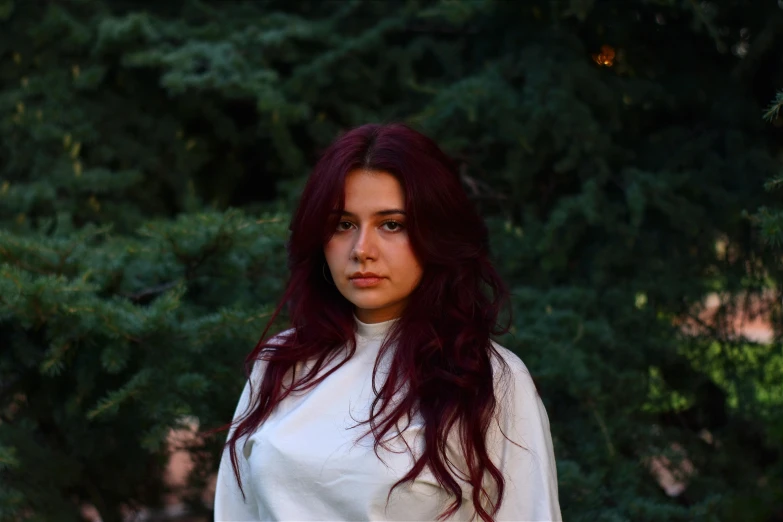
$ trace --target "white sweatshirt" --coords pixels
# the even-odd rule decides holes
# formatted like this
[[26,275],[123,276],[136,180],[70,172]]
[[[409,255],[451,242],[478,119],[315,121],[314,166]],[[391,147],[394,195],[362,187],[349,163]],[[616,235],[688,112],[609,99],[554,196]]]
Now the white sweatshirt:
[[[214,510],[216,522],[263,521],[432,521],[453,501],[449,492],[439,485],[427,468],[412,482],[407,482],[394,489],[387,505],[387,496],[392,485],[411,469],[413,460],[404,443],[419,452],[423,447],[421,419],[415,418],[401,436],[390,442],[392,451],[379,448],[380,460],[374,452],[372,434],[356,441],[369,425],[353,426],[368,418],[373,394],[371,379],[373,367],[382,341],[393,321],[373,324],[357,322],[357,351],[350,360],[311,390],[287,397],[255,432],[238,442],[237,453],[246,499],[240,494],[227,451],[223,453],[218,474]],[[487,439],[490,457],[503,473],[506,481],[502,505],[495,517],[496,521],[560,521],[556,470],[548,417],[527,369],[518,357],[505,348],[494,345],[509,366],[508,379],[501,382],[498,362],[492,361],[498,404],[497,423],[491,423]],[[463,505],[449,520],[469,520],[475,516],[469,483],[459,480],[463,493]],[[236,409],[235,418],[244,413],[249,401],[249,388],[246,384]],[[256,363],[251,376],[255,392],[263,375],[263,363]],[[449,448],[458,459],[458,444],[450,439]],[[506,435],[519,446],[512,444],[498,431],[498,422]],[[381,387],[384,375],[379,371],[375,386]]]

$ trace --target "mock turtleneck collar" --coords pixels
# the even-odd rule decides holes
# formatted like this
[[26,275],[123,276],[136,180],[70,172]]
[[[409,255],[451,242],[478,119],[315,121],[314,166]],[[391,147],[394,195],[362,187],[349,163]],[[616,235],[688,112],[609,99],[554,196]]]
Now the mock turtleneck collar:
[[393,319],[377,323],[362,323],[354,314],[354,319],[355,321],[357,334],[365,338],[371,339],[384,337],[392,326],[398,319]]

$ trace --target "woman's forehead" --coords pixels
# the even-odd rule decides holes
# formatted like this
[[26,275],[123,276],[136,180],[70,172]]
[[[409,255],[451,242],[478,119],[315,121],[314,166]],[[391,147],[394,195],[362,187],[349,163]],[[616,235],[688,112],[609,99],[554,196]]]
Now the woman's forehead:
[[344,191],[344,212],[358,215],[375,215],[382,212],[387,213],[392,210],[399,211],[405,210],[405,199],[403,189],[397,178],[387,172],[365,171],[353,171],[346,176]]

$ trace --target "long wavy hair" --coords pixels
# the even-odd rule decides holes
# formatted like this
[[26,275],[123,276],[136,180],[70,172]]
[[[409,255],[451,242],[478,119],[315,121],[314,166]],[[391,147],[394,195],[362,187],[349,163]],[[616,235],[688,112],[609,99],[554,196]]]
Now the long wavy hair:
[[[387,381],[375,393],[368,420],[362,421],[374,436],[376,455],[388,434],[417,415],[423,420],[424,449],[409,472],[390,488],[415,479],[427,466],[438,482],[456,498],[439,517],[439,521],[454,514],[462,505],[462,490],[457,479],[465,477],[472,487],[472,501],[480,519],[491,522],[503,499],[504,481],[501,471],[490,460],[485,439],[497,407],[494,390],[491,357],[497,354],[489,337],[508,331],[498,326],[499,315],[508,301],[508,292],[489,260],[488,231],[464,191],[455,164],[431,139],[403,124],[367,124],[344,133],[326,150],[311,173],[291,222],[288,255],[290,277],[283,295],[258,344],[245,360],[245,371],[249,379],[254,362],[261,359],[267,362],[258,391],[251,390],[250,407],[233,425],[237,427],[227,442],[234,472],[243,493],[236,452],[237,441],[256,430],[282,400],[294,392],[311,389],[348,360],[356,351],[353,305],[324,277],[324,247],[336,229],[344,203],[344,184],[347,173],[359,169],[389,173],[399,181],[404,191],[407,228],[413,252],[424,268],[422,278],[380,349],[382,353],[394,346]],[[292,329],[272,342],[265,337],[282,309],[288,310]],[[465,467],[459,468],[447,456],[448,433],[458,433]],[[312,369],[296,378],[298,363],[313,361]],[[495,484],[496,497],[492,499],[484,481],[487,474]],[[373,370],[373,381],[378,370],[380,355]],[[331,361],[337,361],[327,371],[321,372]]]

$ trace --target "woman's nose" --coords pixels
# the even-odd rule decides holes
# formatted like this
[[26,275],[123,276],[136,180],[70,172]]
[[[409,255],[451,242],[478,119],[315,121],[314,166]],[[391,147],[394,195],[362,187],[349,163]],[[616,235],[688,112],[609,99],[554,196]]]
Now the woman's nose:
[[351,253],[351,258],[358,262],[362,262],[367,259],[375,257],[375,248],[371,230],[362,230],[360,229],[357,234]]

